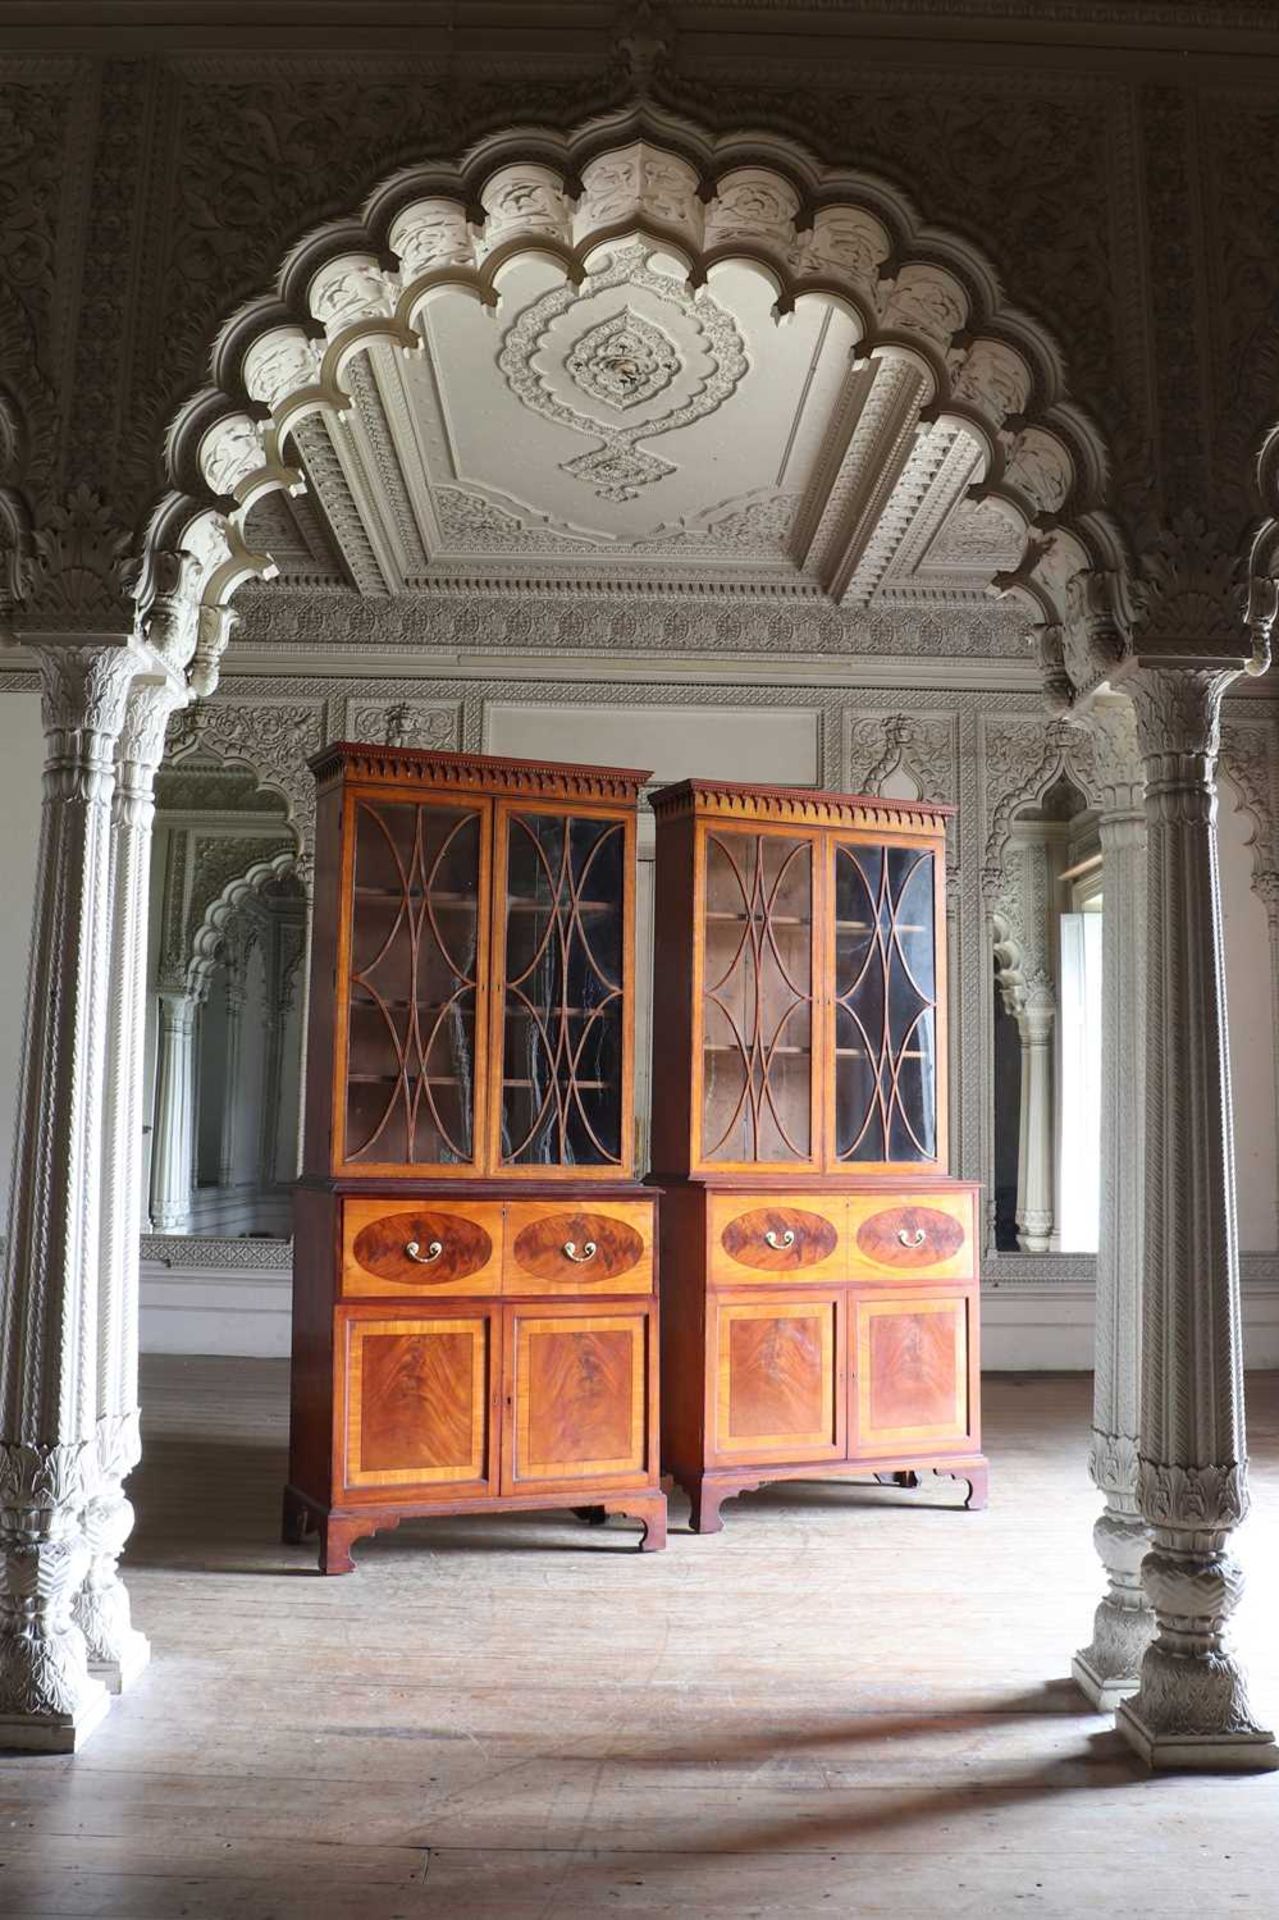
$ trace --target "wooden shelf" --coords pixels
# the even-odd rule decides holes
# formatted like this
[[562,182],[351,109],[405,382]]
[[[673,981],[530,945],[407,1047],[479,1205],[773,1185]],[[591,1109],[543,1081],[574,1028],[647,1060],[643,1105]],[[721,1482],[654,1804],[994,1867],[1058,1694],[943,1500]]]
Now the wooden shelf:
[[406,901],[420,901],[429,898],[433,906],[445,906],[476,911],[478,904],[477,897],[473,894],[432,889],[427,892],[419,888],[381,888],[357,884],[353,889],[354,896],[361,899],[390,901],[402,904]]
[[714,911],[708,910],[704,917],[707,922],[739,925],[752,923],[777,928],[811,930],[813,923],[811,918],[795,915],[769,915],[765,916],[724,911]]
[[[812,1049],[798,1046],[775,1046],[770,1051],[770,1059],[782,1056],[790,1056],[811,1058]],[[742,1057],[741,1049],[735,1045],[730,1044],[708,1043],[703,1046],[702,1052],[712,1054],[730,1054]]]

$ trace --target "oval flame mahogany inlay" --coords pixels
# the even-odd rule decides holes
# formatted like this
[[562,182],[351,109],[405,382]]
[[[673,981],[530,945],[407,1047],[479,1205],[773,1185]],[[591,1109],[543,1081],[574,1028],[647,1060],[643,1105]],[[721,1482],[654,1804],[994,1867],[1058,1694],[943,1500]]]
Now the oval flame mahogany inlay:
[[[644,1241],[639,1232],[620,1218],[594,1212],[566,1212],[546,1217],[525,1227],[515,1238],[513,1249],[514,1259],[525,1272],[544,1280],[561,1280],[570,1274],[584,1284],[611,1279],[633,1268],[644,1255]],[[596,1248],[592,1256],[581,1258],[590,1244]],[[565,1253],[566,1247],[573,1247],[574,1254]]]
[[727,1254],[738,1263],[760,1270],[786,1272],[813,1265],[828,1258],[837,1248],[839,1236],[835,1225],[821,1215],[792,1207],[777,1207],[755,1209],[733,1219],[724,1229],[720,1240]]
[[858,1248],[878,1264],[912,1268],[937,1264],[953,1256],[964,1244],[965,1230],[960,1221],[938,1209],[924,1206],[903,1206],[874,1213],[862,1223],[857,1234]]
[[[412,1286],[419,1290],[462,1279],[483,1269],[492,1258],[493,1246],[489,1234],[478,1223],[460,1216],[425,1210],[391,1214],[373,1221],[356,1236],[352,1251],[357,1264],[381,1279]],[[405,1248],[412,1243],[424,1252],[437,1242],[443,1251],[427,1264],[412,1259]]]

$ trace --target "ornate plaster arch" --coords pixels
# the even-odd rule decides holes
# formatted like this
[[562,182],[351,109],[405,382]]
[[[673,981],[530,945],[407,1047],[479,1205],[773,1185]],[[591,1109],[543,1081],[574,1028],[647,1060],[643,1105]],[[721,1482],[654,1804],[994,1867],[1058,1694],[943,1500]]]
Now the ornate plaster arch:
[[315,820],[315,787],[307,762],[322,747],[322,719],[313,702],[268,698],[244,703],[235,701],[201,702],[178,713],[170,727],[168,753],[174,762],[197,750],[211,751],[224,760],[246,764],[264,787],[278,793],[285,801],[288,823],[298,844],[298,867],[305,884],[313,856]]
[[988,904],[1000,899],[1006,851],[1016,815],[1024,807],[1038,803],[1059,778],[1066,776],[1092,806],[1101,806],[1103,797],[1097,766],[1095,741],[1088,730],[1063,719],[1048,722],[1013,719],[985,720],[981,731],[984,776],[985,830],[982,886]]
[[876,177],[821,166],[801,148],[763,133],[713,139],[691,124],[646,107],[564,133],[529,127],[483,142],[458,164],[401,171],[371,194],[357,217],[320,227],[284,260],[274,293],[248,303],[223,326],[211,359],[212,384],[180,410],[169,431],[166,454],[174,483],[148,527],[142,593],[159,647],[192,647],[196,691],[210,691],[230,627],[229,602],[239,584],[273,570],[246,535],[247,514],[264,493],[302,488],[296,438],[311,416],[338,415],[350,406],[345,370],[376,341],[424,352],[419,319],[444,290],[461,290],[485,307],[500,304],[503,269],[517,255],[536,253],[572,284],[621,241],[639,238],[676,263],[695,289],[728,260],[753,267],[772,287],[779,315],[810,299],[837,305],[853,319],[857,358],[897,362],[922,384],[924,419],[964,430],[980,448],[981,477],[972,494],[1008,519],[1023,541],[1024,564],[1002,584],[1025,595],[1038,618],[1065,617],[1053,600],[1057,580],[1038,564],[1060,533],[1080,565],[1123,568],[1123,544],[1104,507],[1107,461],[1100,434],[1066,395],[1062,356],[1040,326],[1002,298],[996,276],[975,247],[922,225],[905,196]]
[[193,999],[202,1000],[206,997],[214,970],[221,953],[228,925],[246,898],[258,893],[266,884],[298,871],[298,861],[293,853],[281,851],[265,859],[255,861],[240,875],[227,882],[205,908],[191,935],[186,970],[187,989]]

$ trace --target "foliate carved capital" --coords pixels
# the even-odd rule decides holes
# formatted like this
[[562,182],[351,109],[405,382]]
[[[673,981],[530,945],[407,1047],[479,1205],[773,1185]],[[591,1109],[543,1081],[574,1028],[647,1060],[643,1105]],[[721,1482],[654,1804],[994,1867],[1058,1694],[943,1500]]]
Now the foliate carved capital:
[[67,780],[77,792],[87,780],[84,796],[90,799],[105,791],[103,780],[113,777],[115,745],[125,719],[128,694],[139,664],[136,655],[122,647],[36,646],[35,655],[41,682],[43,723],[46,736],[46,783]]
[[1100,1491],[1131,1496],[1135,1494],[1138,1477],[1138,1447],[1135,1437],[1122,1434],[1111,1434],[1094,1430],[1091,1438],[1088,1457],[1088,1471],[1093,1482]]
[[104,1481],[122,1481],[141,1460],[140,1412],[136,1407],[121,1413],[100,1416],[95,1431],[95,1443],[99,1478]]
[[101,497],[83,484],[71,491],[32,535],[32,560],[24,575],[25,596],[13,620],[20,637],[37,640],[41,634],[133,634],[138,614],[133,592],[137,573],[129,532],[120,526]]
[[1224,664],[1234,659],[1237,671],[1254,660],[1268,633],[1265,596],[1251,591],[1242,557],[1223,548],[1202,516],[1188,508],[1170,526],[1164,527],[1142,556],[1140,577],[1132,583],[1133,610],[1132,652],[1139,657],[1221,657]]
[[1173,1465],[1141,1459],[1138,1474],[1138,1497],[1143,1515],[1151,1526],[1170,1533],[1227,1533],[1239,1525],[1247,1513],[1249,1502],[1245,1467],[1237,1463],[1194,1466]]
[[1210,799],[1220,739],[1220,710],[1224,694],[1241,669],[1142,668],[1126,678],[1123,686],[1134,704],[1138,742],[1145,767],[1148,798],[1193,788]]
[[75,1528],[79,1510],[92,1493],[98,1474],[98,1457],[95,1441],[48,1445],[19,1442],[0,1443],[0,1534],[36,1531],[47,1537]]
[[172,714],[186,704],[190,696],[187,689],[169,682],[137,680],[130,688],[117,748],[117,802],[123,804],[130,800],[149,801],[156,772],[163,756],[167,728]]
[[1125,813],[1141,808],[1144,796],[1144,771],[1133,702],[1125,696],[1098,698],[1078,715],[1078,724],[1091,736],[1097,797],[1104,813]]

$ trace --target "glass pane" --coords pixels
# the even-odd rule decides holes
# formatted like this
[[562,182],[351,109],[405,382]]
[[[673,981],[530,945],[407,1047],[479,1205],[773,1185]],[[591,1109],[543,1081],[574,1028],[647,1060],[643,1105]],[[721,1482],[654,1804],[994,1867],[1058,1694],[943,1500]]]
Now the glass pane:
[[707,836],[703,1003],[703,1160],[786,1162],[811,1159],[812,989],[812,849],[809,841],[773,835],[729,834]]
[[357,807],[352,934],[346,1139],[346,1161],[401,1164],[453,1164],[473,1161],[478,960],[480,813],[428,804],[359,802]]
[[934,911],[934,854],[909,848],[841,845],[836,850],[836,1102],[836,1156],[849,1161],[918,1161],[936,1158],[936,957]]
[[623,951],[624,828],[622,822],[573,816],[511,815],[508,822],[504,1034],[501,1159],[504,1165],[619,1165],[622,1159]]

